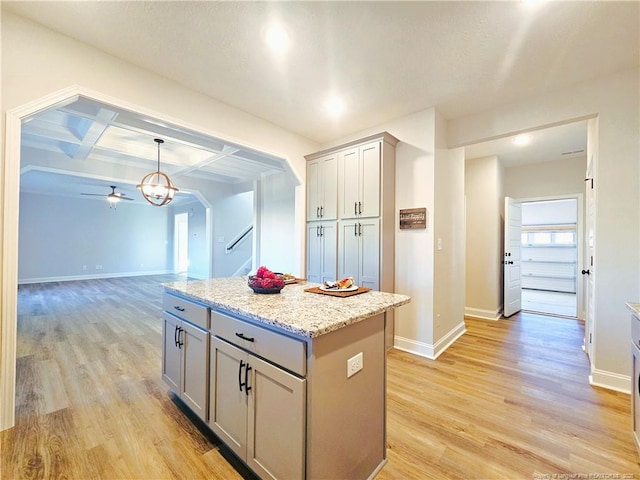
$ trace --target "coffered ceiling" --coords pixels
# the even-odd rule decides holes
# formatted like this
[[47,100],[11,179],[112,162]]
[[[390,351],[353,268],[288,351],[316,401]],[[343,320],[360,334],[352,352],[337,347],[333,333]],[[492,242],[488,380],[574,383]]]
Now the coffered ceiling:
[[[228,184],[239,184],[259,179],[263,176],[285,171],[283,160],[251,149],[170,125],[82,97],[39,113],[25,120],[22,127],[22,165],[21,190],[28,192],[77,196],[83,193],[109,193],[111,184],[130,198],[143,200],[135,191],[135,186],[145,173],[156,170],[158,165],[158,144],[153,140],[158,137],[164,141],[160,147],[160,167],[178,186],[185,177]],[[188,190],[181,189],[176,201],[187,198]]]

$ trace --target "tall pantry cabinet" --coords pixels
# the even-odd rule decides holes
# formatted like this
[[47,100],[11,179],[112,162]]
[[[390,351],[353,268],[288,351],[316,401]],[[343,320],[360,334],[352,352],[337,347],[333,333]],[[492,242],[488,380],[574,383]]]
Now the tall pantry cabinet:
[[399,140],[384,132],[306,156],[307,162],[307,280],[314,282],[321,282],[352,276],[356,284],[376,290],[394,292],[395,180],[395,146]]

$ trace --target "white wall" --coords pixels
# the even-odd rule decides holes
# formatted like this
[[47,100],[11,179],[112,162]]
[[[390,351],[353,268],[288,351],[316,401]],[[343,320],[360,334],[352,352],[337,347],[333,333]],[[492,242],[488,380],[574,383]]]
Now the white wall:
[[171,262],[166,243],[169,226],[168,210],[121,201],[114,210],[106,200],[80,199],[23,193],[20,199],[20,213],[18,263],[19,267],[18,280],[22,283],[164,273],[172,271]]
[[629,333],[629,313],[624,303],[640,299],[640,217],[639,186],[640,176],[639,161],[640,129],[638,111],[640,86],[638,69],[631,69],[608,77],[577,85],[572,88],[528,99],[487,112],[449,122],[449,146],[464,145],[560,122],[573,121],[597,116],[599,123],[599,155],[596,170],[595,188],[597,197],[596,216],[596,234],[595,319],[591,377],[592,383],[623,390],[630,390]]
[[566,159],[505,168],[505,195],[514,198],[528,198],[562,196],[568,194],[585,193],[586,156]]
[[578,215],[577,200],[575,199],[567,199],[547,201],[542,201],[526,202],[522,203],[522,226],[537,225],[549,225],[576,224],[578,220]]
[[464,148],[450,149],[446,148],[446,122],[436,111],[436,147],[434,181],[435,185],[434,233],[435,241],[434,264],[434,320],[433,337],[436,356],[442,352],[465,331],[464,317],[465,297],[465,216],[464,211],[465,171]]
[[503,303],[502,268],[501,264],[504,247],[504,223],[503,168],[497,156],[488,156],[465,161],[466,227],[466,282],[465,286],[466,298],[465,313],[470,316],[495,320],[500,319]]
[[238,244],[231,253],[226,254],[226,245],[248,226],[253,225],[254,215],[254,195],[251,191],[233,195],[215,203],[213,211],[213,243],[213,277],[224,277],[233,275],[236,271],[247,259],[252,257],[252,244],[253,234],[250,234]]
[[[273,271],[282,272],[287,272],[299,275],[303,272],[305,268],[299,268],[291,254],[295,249],[296,242],[304,237],[304,232],[296,234],[294,226],[294,202],[298,201],[294,191],[291,177],[284,174],[270,176],[260,182],[259,196],[262,208],[259,214],[259,219],[262,226],[259,233],[260,237],[260,250],[257,255],[258,265],[253,266],[256,268],[261,265],[265,265]],[[302,209],[305,205],[305,200],[302,198]]]

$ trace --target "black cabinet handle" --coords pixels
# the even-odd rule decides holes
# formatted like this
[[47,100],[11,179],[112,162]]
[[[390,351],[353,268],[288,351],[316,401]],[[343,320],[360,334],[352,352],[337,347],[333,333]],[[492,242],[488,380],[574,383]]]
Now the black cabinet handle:
[[175,325],[174,336],[174,343],[177,348],[179,342],[178,341],[178,328],[179,328],[177,324]]
[[235,335],[240,338],[247,341],[252,342],[254,342],[256,338],[252,337],[248,337],[241,333],[236,332]]
[[354,223],[354,236],[357,236],[358,235],[357,224]]
[[324,217],[323,206],[320,206],[320,216],[322,219],[323,215]]
[[362,230],[361,225],[362,224],[358,223],[358,236],[362,236]]
[[241,393],[242,391],[242,387],[246,384],[242,382],[242,371],[244,364],[243,360],[240,360],[238,375],[238,379],[239,389]]
[[582,275],[590,275],[590,271],[589,269],[585,270],[584,269],[581,271]]
[[244,381],[245,388],[245,392],[247,396],[249,395],[249,391],[253,388],[252,387],[248,385],[248,377],[249,371],[253,368],[247,363],[246,362],[245,375],[245,383]]
[[358,202],[358,214],[362,214],[362,210],[361,206],[362,208],[361,202]]
[[320,226],[320,237],[324,236],[324,226]]
[[357,213],[357,202],[354,202],[354,215],[357,215],[358,211]]
[[174,309],[179,310],[177,311],[184,312],[185,310],[185,308],[180,306],[174,305]]
[[182,349],[181,348],[184,344],[184,342],[182,340],[182,335],[181,335],[184,330],[182,327],[178,327],[178,348]]

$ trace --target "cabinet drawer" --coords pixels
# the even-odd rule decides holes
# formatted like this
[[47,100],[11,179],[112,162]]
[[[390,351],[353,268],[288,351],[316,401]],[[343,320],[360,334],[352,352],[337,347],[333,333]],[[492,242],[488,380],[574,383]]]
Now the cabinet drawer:
[[196,303],[181,297],[170,294],[165,292],[163,298],[163,309],[168,312],[178,317],[202,328],[209,329],[210,311],[208,307]]
[[277,333],[247,322],[227,315],[220,312],[211,311],[211,333],[254,354],[301,376],[306,376],[306,345],[303,341]]

